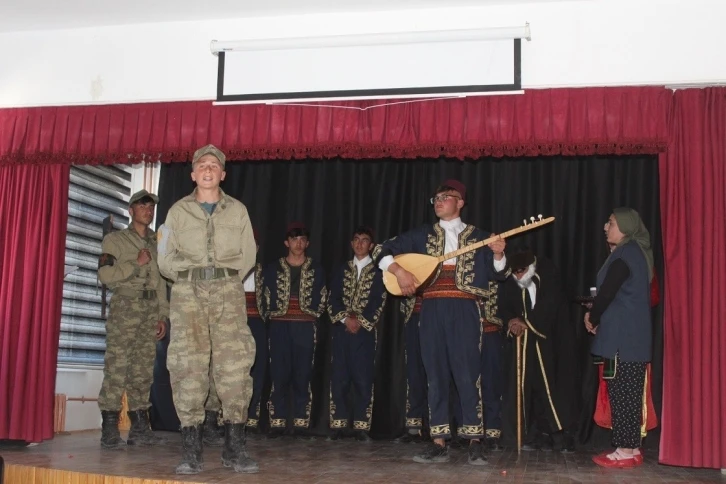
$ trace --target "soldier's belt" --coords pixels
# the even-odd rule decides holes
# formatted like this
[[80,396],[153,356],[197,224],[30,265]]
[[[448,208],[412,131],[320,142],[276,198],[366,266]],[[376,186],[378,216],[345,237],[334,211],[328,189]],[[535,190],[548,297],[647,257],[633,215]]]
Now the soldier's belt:
[[239,270],[233,269],[210,267],[204,267],[202,268],[195,268],[190,270],[180,271],[177,276],[179,280],[187,280],[191,281],[196,280],[209,280],[220,279],[237,275]]
[[112,292],[122,296],[148,300],[152,299],[156,299],[156,294],[157,294],[155,290],[136,290],[125,288],[117,288]]

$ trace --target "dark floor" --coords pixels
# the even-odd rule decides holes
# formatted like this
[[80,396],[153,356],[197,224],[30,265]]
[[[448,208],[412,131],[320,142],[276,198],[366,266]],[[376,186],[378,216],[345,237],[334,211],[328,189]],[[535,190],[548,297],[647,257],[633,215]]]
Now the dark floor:
[[601,469],[591,462],[592,454],[586,452],[564,455],[557,452],[524,453],[520,456],[513,450],[491,455],[487,467],[474,467],[467,465],[466,450],[451,450],[451,463],[424,465],[412,462],[412,458],[423,446],[419,444],[399,444],[382,441],[360,443],[348,439],[332,442],[322,440],[304,441],[287,438],[273,440],[251,439],[248,444],[251,454],[260,463],[260,473],[252,476],[238,475],[220,465],[220,448],[205,448],[205,471],[197,476],[175,476],[174,469],[180,455],[180,434],[159,433],[169,437],[171,443],[157,448],[129,448],[119,451],[101,451],[99,444],[100,432],[84,432],[55,437],[52,441],[21,449],[0,449],[6,463],[100,474],[209,483],[256,482],[375,483],[427,483],[431,482],[472,483],[685,483],[726,482],[726,478],[717,470],[691,469],[657,465],[657,455],[646,453],[645,462],[641,467],[629,470]]

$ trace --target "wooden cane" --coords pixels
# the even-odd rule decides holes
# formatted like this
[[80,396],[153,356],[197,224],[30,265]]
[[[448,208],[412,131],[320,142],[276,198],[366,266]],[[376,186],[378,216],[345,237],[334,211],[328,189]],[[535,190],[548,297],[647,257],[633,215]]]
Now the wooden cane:
[[516,337],[517,361],[517,375],[516,379],[517,395],[517,447],[518,453],[521,453],[522,445],[522,368],[522,360],[521,339],[521,335]]

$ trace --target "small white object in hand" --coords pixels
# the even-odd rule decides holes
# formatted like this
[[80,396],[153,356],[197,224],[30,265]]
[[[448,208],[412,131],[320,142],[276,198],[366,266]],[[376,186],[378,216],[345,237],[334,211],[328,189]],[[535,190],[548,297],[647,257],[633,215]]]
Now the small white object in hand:
[[543,219],[543,215],[541,214],[540,215],[539,213],[538,218],[540,221]]

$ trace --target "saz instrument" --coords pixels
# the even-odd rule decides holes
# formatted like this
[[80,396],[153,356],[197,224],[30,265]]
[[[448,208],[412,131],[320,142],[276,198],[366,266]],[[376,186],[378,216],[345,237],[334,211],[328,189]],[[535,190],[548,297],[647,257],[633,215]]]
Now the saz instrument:
[[[438,257],[414,253],[402,254],[394,257],[394,261],[407,271],[413,274],[419,283],[416,287],[419,287],[431,278],[436,271],[440,264],[447,260],[488,245],[500,238],[504,239],[520,233],[534,229],[540,226],[548,224],[554,221],[555,217],[542,218],[540,214],[537,219],[530,217],[530,223],[525,219],[523,225],[479,242],[464,247]],[[383,283],[390,294],[398,296],[402,295],[396,276],[388,271],[383,271]]]

